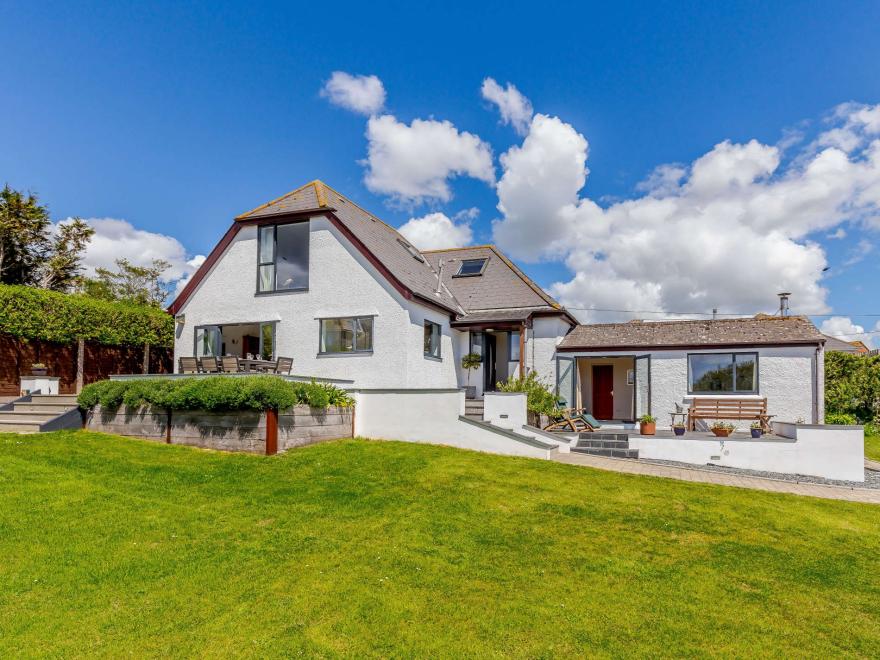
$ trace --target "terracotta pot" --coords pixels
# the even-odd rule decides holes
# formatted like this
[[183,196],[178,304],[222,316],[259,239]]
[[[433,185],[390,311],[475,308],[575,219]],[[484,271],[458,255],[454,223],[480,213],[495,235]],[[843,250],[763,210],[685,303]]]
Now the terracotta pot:
[[656,431],[656,423],[652,422],[653,423],[640,423],[640,435],[654,435]]
[[723,429],[717,428],[719,429],[712,428],[714,429],[711,429],[714,435],[718,437],[727,437],[731,434],[731,430],[727,429]]

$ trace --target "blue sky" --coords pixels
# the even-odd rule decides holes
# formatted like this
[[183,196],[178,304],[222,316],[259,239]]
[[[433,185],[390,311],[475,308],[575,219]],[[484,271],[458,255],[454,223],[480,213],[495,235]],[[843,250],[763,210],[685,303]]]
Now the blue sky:
[[[417,3],[245,4],[215,2],[189,6],[157,2],[148,4],[100,3],[3,3],[0,30],[7,79],[0,89],[0,176],[12,186],[36,191],[58,219],[74,216],[125,220],[138,230],[172,236],[184,246],[178,261],[208,252],[236,214],[318,177],[396,226],[436,212],[470,228],[472,242],[500,241],[536,280],[573,306],[677,311],[770,311],[774,287],[794,277],[793,310],[842,314],[869,331],[880,318],[856,314],[879,314],[876,207],[864,202],[864,188],[876,184],[867,172],[840,202],[859,209],[798,229],[760,218],[729,230],[723,209],[707,220],[686,217],[701,201],[669,220],[673,247],[663,244],[663,220],[635,233],[631,211],[615,203],[666,195],[640,183],[662,164],[679,163],[687,171],[718,144],[746,145],[750,140],[778,150],[777,159],[757,176],[757,183],[793,179],[820,148],[816,140],[833,128],[845,128],[859,105],[829,121],[839,104],[854,103],[870,108],[880,102],[879,3],[638,3],[547,5],[511,3],[417,7]],[[387,97],[375,115],[392,117],[403,136],[414,120],[448,121],[458,135],[467,132],[491,149],[492,182],[467,174],[445,176],[452,198],[409,199],[365,185],[368,117],[333,104],[320,91],[334,71],[378,77]],[[584,187],[575,189],[568,211],[548,200],[531,205],[528,189],[512,189],[532,171],[551,171],[524,154],[519,166],[504,168],[501,155],[531,139],[500,120],[498,108],[480,94],[486,77],[517,87],[540,116],[554,119],[541,139],[587,154]],[[716,230],[722,248],[711,263],[694,264],[709,251],[705,246],[689,257],[691,226]],[[766,290],[734,275],[726,291],[724,271],[761,270],[766,263]],[[811,180],[787,196],[791,216],[822,180]],[[527,240],[523,227],[566,237],[569,245]],[[754,235],[763,231],[785,234],[765,255]],[[652,261],[651,252],[629,251],[643,240],[654,245],[658,270],[626,260]],[[499,212],[499,183],[508,175],[509,213]],[[756,149],[728,156],[765,163],[772,155]],[[772,265],[777,255],[798,265],[789,271]],[[615,320],[614,312],[595,312],[589,320]],[[873,138],[866,124],[859,129],[866,145]],[[852,151],[850,161],[863,162],[867,152]],[[602,222],[609,223],[604,237],[594,232]],[[476,207],[477,217],[454,216]],[[588,146],[570,143],[579,134]],[[831,269],[817,277],[818,265]]]

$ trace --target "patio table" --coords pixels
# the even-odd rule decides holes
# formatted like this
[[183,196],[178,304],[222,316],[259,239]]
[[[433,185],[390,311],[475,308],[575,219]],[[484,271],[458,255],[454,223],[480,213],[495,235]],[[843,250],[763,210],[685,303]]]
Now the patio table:
[[257,372],[257,373],[270,371],[274,371],[276,366],[276,362],[271,360],[253,359],[240,359],[239,362],[244,372]]

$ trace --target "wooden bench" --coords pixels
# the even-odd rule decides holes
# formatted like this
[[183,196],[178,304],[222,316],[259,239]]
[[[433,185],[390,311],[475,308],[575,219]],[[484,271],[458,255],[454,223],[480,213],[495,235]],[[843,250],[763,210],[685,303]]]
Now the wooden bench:
[[731,397],[723,398],[695,398],[688,409],[688,430],[696,430],[696,423],[697,419],[720,420],[750,420],[760,422],[764,432],[771,432],[769,421],[773,416],[767,414],[767,399],[740,399]]

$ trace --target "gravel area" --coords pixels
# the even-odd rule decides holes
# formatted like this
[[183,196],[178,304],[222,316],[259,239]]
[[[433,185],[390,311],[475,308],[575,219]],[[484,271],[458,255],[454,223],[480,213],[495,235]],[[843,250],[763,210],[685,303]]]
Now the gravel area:
[[647,463],[713,471],[724,473],[767,478],[798,483],[805,483],[840,486],[854,488],[880,489],[880,471],[865,469],[865,482],[858,482],[824,479],[820,477],[805,475],[798,475],[752,470],[733,468],[714,465],[701,465],[672,461],[648,459],[627,459]]

